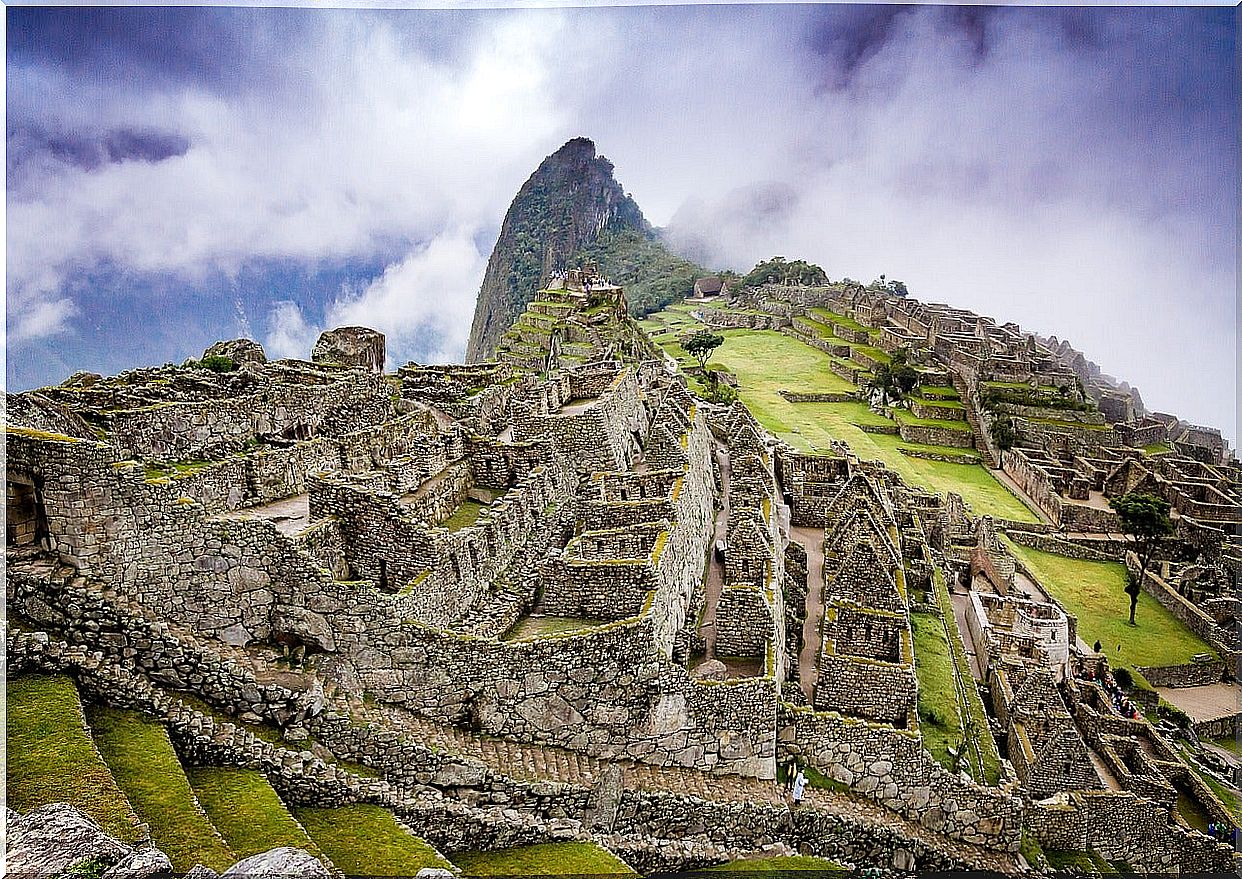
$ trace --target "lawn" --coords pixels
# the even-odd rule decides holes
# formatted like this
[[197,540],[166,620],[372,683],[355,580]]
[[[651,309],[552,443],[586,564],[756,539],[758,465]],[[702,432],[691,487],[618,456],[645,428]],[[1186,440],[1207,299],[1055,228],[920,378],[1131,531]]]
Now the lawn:
[[283,846],[301,847],[322,858],[321,852],[293,817],[263,774],[257,771],[226,767],[187,767],[187,774],[195,794],[212,822],[238,857],[243,858]]
[[634,871],[608,851],[593,843],[581,842],[540,844],[492,851],[461,852],[452,857],[467,877],[482,876],[634,875]]
[[924,747],[945,769],[954,770],[955,759],[948,751],[949,747],[960,750],[964,737],[960,717],[953,667],[953,659],[945,633],[942,618],[938,615],[920,612],[910,613],[914,645],[915,670],[918,682],[918,711],[920,728]]
[[450,869],[451,865],[429,844],[410,833],[400,825],[391,813],[377,806],[358,804],[333,808],[295,807],[294,815],[314,841],[335,866],[347,875],[368,876],[412,876],[424,868]]
[[[826,452],[833,440],[845,441],[864,460],[880,460],[909,482],[939,493],[952,491],[962,495],[975,514],[1026,522],[1037,522],[1039,518],[980,465],[950,463],[902,455],[900,448],[971,455],[973,450],[926,447],[905,442],[898,436],[863,432],[857,424],[892,424],[890,420],[869,410],[865,403],[850,401],[838,403],[792,403],[779,395],[781,389],[805,392],[849,392],[855,387],[829,370],[830,357],[793,337],[772,331],[728,330],[722,332],[725,341],[712,356],[712,362],[730,367],[740,382],[739,396],[765,428],[794,447],[805,451]],[[687,356],[675,342],[662,343],[665,349],[683,361]]]
[[1033,571],[1040,582],[1067,610],[1078,618],[1078,636],[1089,645],[1099,639],[1111,667],[1166,666],[1186,663],[1198,652],[1215,655],[1215,651],[1146,592],[1140,593],[1136,615],[1137,627],[1128,624],[1129,597],[1124,591],[1127,573],[1119,563],[1083,561],[1014,544],[1006,538],[1008,548]]
[[844,873],[849,872],[846,868],[826,859],[803,855],[793,855],[739,860],[707,868],[702,872],[741,872],[780,875],[786,873],[796,874],[811,871],[824,871]]
[[879,329],[866,326],[850,318],[838,314],[824,308],[811,308],[810,312],[822,319],[847,329],[865,332],[870,335],[877,336],[881,333]]
[[195,800],[188,781],[163,725],[138,713],[100,706],[92,706],[86,711],[94,739],[107,764],[140,818],[150,826],[153,843],[168,855],[176,872],[187,872],[198,863],[221,872],[239,860],[222,840]]
[[130,804],[96,750],[82,720],[79,698],[74,682],[67,676],[20,676],[7,681],[7,807],[21,813],[52,803],[66,802],[84,811],[110,835],[131,844],[141,836]]

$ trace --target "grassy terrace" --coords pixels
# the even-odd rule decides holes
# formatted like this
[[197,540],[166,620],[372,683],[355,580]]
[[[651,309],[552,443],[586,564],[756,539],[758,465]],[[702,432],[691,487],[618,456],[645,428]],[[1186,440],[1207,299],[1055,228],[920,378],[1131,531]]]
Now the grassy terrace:
[[865,326],[852,319],[823,308],[811,308],[810,312],[823,320],[830,322],[847,329],[864,332],[872,336],[880,336],[880,329]]
[[[739,379],[739,395],[763,426],[794,447],[808,451],[827,451],[832,440],[845,440],[862,459],[880,460],[908,481],[937,492],[959,492],[977,514],[1033,523],[1039,518],[980,465],[950,463],[906,456],[899,449],[958,455],[976,455],[972,450],[922,446],[904,441],[897,436],[863,432],[858,424],[884,425],[894,423],[858,402],[828,403],[791,403],[780,396],[779,389],[806,392],[853,392],[854,386],[828,369],[831,357],[789,336],[775,331],[722,330],[725,340],[710,362],[728,367]],[[693,362],[674,340],[659,343],[685,365]],[[961,429],[965,422],[953,422],[954,429]]]
[[1032,570],[1043,586],[1072,614],[1078,617],[1078,636],[1089,645],[1099,639],[1112,667],[1165,666],[1186,663],[1197,653],[1216,654],[1212,648],[1177,619],[1146,592],[1140,594],[1136,614],[1137,627],[1128,624],[1129,597],[1125,593],[1126,571],[1119,563],[1084,561],[1017,545],[1006,539],[1009,550]]
[[130,804],[96,750],[82,720],[79,698],[74,682],[65,676],[22,676],[7,681],[7,806],[21,813],[50,803],[67,802],[87,813],[110,835],[127,842],[137,842],[139,834]]
[[258,771],[224,767],[188,767],[187,774],[194,792],[208,816],[237,856],[242,859],[283,845],[302,848],[323,859],[322,853],[287,809],[267,779]]
[[605,621],[584,618],[536,615],[531,615],[522,618],[505,636],[505,640],[513,640],[581,631],[606,624]]
[[707,868],[701,872],[721,873],[742,872],[756,874],[771,874],[775,876],[813,872],[822,875],[821,871],[844,873],[849,872],[846,868],[826,859],[803,855],[794,855],[740,860]]
[[589,876],[634,875],[634,871],[608,851],[592,843],[573,842],[531,845],[494,851],[464,852],[454,855],[453,859],[467,877],[484,876]]
[[440,527],[444,527],[450,531],[457,531],[475,524],[486,505],[472,499],[467,498],[447,519],[440,523]]
[[221,873],[238,859],[220,837],[196,801],[187,778],[163,724],[134,712],[93,705],[86,711],[95,742],[119,785],[123,788],[139,817],[150,826],[153,843],[168,855],[176,872],[187,872],[199,863]]
[[953,668],[954,661],[945,633],[943,621],[939,615],[914,611],[910,616],[914,645],[915,670],[918,682],[918,715],[924,747],[945,769],[954,770],[954,757],[948,753],[949,746],[959,751],[964,737],[959,713]]
[[377,806],[358,804],[333,808],[294,808],[295,817],[314,841],[335,866],[349,876],[413,876],[422,868],[450,869],[451,865],[430,845],[402,827],[391,813]]
[[964,695],[966,704],[963,713],[969,738],[971,772],[977,779],[981,767],[983,783],[996,786],[1000,778],[1000,758],[998,749],[989,727],[986,708],[974,680],[943,575],[936,567],[933,571],[933,585],[949,639],[948,645],[959,679],[966,684]]

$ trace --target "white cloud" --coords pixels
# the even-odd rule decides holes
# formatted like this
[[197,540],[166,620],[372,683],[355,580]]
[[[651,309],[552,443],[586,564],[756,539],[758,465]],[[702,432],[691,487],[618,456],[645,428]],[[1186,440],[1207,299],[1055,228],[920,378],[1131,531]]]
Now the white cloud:
[[271,309],[267,321],[267,333],[263,341],[265,354],[272,359],[288,358],[309,359],[312,347],[322,329],[308,322],[298,304],[287,300],[278,303]]
[[429,244],[409,254],[401,262],[390,265],[357,296],[343,296],[329,308],[327,322],[331,326],[358,325],[374,328],[386,333],[390,365],[416,358],[429,362],[458,362],[463,358],[474,309],[474,303],[486,264],[486,255],[479,252],[471,235],[459,230],[438,237]]

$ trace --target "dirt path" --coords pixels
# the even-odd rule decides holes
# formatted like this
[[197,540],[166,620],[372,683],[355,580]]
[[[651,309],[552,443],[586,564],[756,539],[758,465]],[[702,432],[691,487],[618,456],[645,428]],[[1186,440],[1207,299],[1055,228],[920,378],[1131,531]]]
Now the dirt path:
[[722,508],[716,513],[711,541],[705,591],[705,604],[700,633],[704,638],[707,658],[714,658],[716,634],[716,613],[724,581],[724,564],[716,557],[715,542],[726,539],[731,495],[731,464],[728,450],[724,443],[714,439],[716,457],[719,465],[722,485]]
[[818,657],[822,647],[821,624],[823,615],[824,565],[823,543],[825,538],[825,530],[804,526],[791,526],[792,537],[806,548],[808,570],[805,620],[803,630],[803,646],[798,658],[799,679],[801,687],[809,702],[813,702],[813,693],[818,674]]

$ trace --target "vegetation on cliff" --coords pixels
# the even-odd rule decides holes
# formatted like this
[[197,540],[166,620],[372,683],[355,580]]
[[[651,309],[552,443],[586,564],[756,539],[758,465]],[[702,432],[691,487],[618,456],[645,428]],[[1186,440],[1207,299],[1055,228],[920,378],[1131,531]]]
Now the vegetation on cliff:
[[574,138],[544,160],[518,192],[506,214],[496,244],[489,259],[477,303],[466,355],[469,362],[487,358],[498,340],[531,301],[546,274],[570,265],[579,252],[604,234],[629,231],[648,239],[655,235],[635,202],[614,179],[612,163],[596,154],[595,145],[586,138]]

